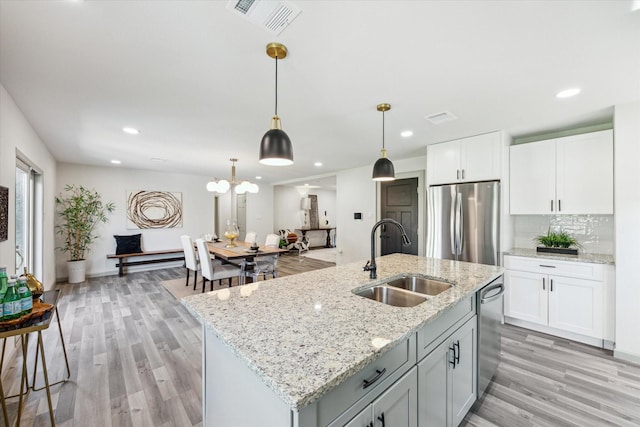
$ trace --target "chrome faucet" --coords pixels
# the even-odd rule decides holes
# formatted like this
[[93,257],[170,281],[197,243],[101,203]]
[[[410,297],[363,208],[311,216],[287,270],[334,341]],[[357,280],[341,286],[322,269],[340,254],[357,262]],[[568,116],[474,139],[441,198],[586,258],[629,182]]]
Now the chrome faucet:
[[375,233],[378,227],[382,225],[387,223],[396,225],[400,230],[402,234],[402,242],[403,246],[408,246],[412,244],[406,233],[404,228],[398,221],[391,219],[386,218],[379,221],[373,226],[371,233],[371,258],[366,264],[363,268],[363,271],[369,271],[371,280],[377,278],[376,270],[377,268],[375,260]]

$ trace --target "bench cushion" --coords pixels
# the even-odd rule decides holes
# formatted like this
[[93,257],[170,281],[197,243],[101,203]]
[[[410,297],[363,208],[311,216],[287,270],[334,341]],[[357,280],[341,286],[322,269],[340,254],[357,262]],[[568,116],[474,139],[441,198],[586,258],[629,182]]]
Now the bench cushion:
[[142,252],[141,245],[141,234],[134,235],[114,235],[117,244],[116,251],[116,255],[125,254],[140,253]]

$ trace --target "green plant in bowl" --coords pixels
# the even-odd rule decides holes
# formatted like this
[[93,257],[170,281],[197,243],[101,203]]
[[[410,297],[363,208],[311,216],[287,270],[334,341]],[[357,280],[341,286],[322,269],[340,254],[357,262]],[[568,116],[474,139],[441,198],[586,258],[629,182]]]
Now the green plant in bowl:
[[538,236],[534,239],[537,243],[546,247],[563,248],[568,248],[572,246],[580,248],[581,246],[576,239],[565,232],[552,232],[550,229],[547,234]]

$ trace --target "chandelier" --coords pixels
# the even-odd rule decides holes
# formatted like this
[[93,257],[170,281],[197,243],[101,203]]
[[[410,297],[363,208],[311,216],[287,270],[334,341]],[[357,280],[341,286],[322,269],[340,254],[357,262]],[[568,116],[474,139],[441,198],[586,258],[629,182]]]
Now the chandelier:
[[235,163],[239,160],[235,158],[231,158],[230,161],[232,162],[231,177],[230,181],[223,179],[217,181],[215,180],[208,182],[206,186],[206,189],[211,192],[216,192],[222,194],[227,192],[233,186],[236,194],[243,194],[247,192],[252,193],[258,193],[259,189],[258,185],[247,181],[242,181],[240,182],[236,180],[236,170]]

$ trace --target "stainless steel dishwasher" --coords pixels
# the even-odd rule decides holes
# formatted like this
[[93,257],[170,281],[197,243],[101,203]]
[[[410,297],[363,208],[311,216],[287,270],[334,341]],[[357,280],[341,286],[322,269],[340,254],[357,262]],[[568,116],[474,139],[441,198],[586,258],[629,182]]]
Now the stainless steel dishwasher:
[[503,296],[505,288],[502,275],[487,285],[478,292],[477,305],[477,312],[479,317],[478,338],[478,400],[484,395],[487,387],[496,371],[500,361],[501,345],[501,331],[503,319]]

